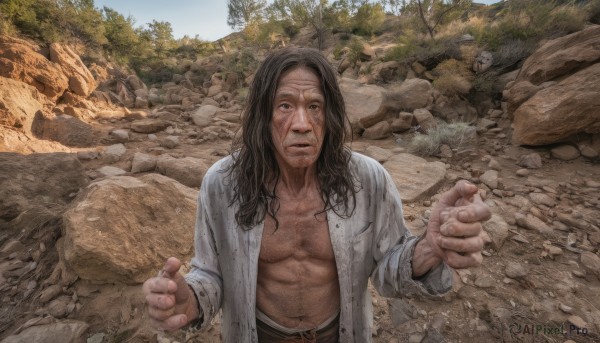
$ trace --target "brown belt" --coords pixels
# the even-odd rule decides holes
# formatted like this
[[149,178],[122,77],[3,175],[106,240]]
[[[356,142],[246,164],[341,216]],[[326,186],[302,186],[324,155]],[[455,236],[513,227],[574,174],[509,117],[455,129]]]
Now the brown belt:
[[291,334],[285,333],[272,327],[258,319],[257,320],[257,327],[258,341],[261,343],[338,343],[339,339],[339,314],[333,321],[326,326],[318,330],[309,330]]

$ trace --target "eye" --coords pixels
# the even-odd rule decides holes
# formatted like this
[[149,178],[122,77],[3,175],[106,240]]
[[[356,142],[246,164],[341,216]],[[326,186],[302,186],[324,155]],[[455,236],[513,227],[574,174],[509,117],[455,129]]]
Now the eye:
[[292,108],[290,104],[288,103],[282,103],[278,106],[283,110],[288,110]]
[[320,105],[316,104],[311,104],[309,107],[310,110],[314,111],[318,111],[320,109]]

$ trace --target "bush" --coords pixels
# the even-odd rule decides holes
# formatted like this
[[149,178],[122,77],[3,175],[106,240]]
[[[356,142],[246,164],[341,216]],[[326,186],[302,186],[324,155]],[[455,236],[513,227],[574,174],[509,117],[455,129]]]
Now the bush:
[[364,36],[370,36],[377,32],[382,25],[385,19],[385,13],[382,6],[379,4],[374,4],[366,3],[360,7],[357,12],[353,19],[352,33]]
[[434,128],[430,130],[427,134],[416,134],[410,143],[408,148],[410,153],[411,153],[423,156],[430,156],[439,154],[441,145],[447,144],[453,149],[460,149],[471,144],[471,139],[473,131],[469,124],[460,122],[448,124],[444,122],[439,124]]

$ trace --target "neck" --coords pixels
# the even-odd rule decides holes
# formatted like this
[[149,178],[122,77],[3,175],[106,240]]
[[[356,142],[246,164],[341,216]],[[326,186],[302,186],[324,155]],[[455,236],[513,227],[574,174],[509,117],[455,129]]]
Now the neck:
[[316,165],[305,168],[280,168],[280,178],[276,187],[280,192],[282,191],[290,195],[301,195],[319,188],[316,169]]

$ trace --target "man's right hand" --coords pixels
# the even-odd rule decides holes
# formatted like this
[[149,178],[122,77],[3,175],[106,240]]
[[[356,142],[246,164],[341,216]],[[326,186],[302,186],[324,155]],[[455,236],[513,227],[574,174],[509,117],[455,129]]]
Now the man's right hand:
[[170,331],[176,330],[186,325],[199,316],[198,304],[194,294],[179,271],[181,264],[180,260],[174,257],[170,257],[166,262],[164,268],[160,271],[158,276],[148,279],[143,285],[143,290],[148,306],[149,315],[155,327]]

